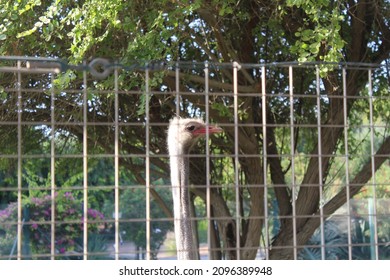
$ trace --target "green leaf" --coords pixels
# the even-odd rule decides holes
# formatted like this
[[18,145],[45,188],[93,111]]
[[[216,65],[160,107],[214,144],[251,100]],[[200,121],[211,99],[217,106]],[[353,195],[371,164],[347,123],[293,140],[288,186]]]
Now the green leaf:
[[36,25],[35,27],[29,30],[18,33],[16,37],[19,38],[28,36],[34,33],[37,29]]
[[50,18],[49,20],[46,16],[42,16],[40,17],[39,18],[39,19],[42,23],[47,24],[50,22]]
[[301,33],[301,36],[303,41],[309,41],[311,38],[312,40],[313,32],[314,34],[313,30],[309,29],[305,29],[307,30],[303,30]]
[[320,46],[320,42],[316,42],[311,44],[310,45],[309,49],[312,54],[317,54],[319,50]]

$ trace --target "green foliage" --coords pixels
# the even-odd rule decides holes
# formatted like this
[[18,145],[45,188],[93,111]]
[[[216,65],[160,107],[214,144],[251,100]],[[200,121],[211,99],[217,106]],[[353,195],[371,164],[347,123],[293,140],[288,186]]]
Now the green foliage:
[[15,235],[8,232],[5,232],[7,233],[1,235],[0,240],[0,256],[9,256],[15,243]]
[[[348,259],[348,251],[346,247],[341,245],[348,244],[345,233],[341,231],[337,223],[331,221],[327,221],[324,226],[325,252],[326,252],[325,259],[330,260],[344,259]],[[305,247],[301,250],[299,255],[299,259],[312,260],[318,260],[322,259],[322,255],[321,248],[317,248],[321,245],[321,231],[322,230],[318,229]]]
[[[221,42],[211,38],[210,34],[218,31],[212,27],[207,27],[198,13],[205,9],[214,10],[216,19],[222,26],[226,40],[232,40],[230,44],[238,49],[244,47],[237,44],[242,38],[239,34],[249,21],[253,21],[255,17],[259,18],[250,31],[257,49],[254,54],[250,54],[254,62],[294,59],[302,62],[319,60],[329,62],[339,62],[345,60],[345,49],[351,39],[341,31],[347,29],[348,21],[345,2],[331,1],[290,0],[285,3],[270,4],[258,13],[255,7],[235,1],[212,1],[211,4],[203,0],[174,2],[170,1],[133,1],[113,0],[109,1],[91,0],[76,2],[67,0],[47,1],[30,0],[32,1],[9,1],[1,5],[0,16],[3,22],[0,26],[0,40],[4,42],[0,49],[1,54],[12,53],[16,45],[27,54],[37,53],[41,55],[57,56],[68,59],[71,63],[78,63],[90,56],[106,56],[120,58],[125,62],[136,60],[153,60],[157,59],[172,60],[184,59],[191,60],[208,60],[212,57],[220,61],[224,61],[226,48]],[[300,25],[292,30],[283,25],[284,17],[288,17],[290,12],[295,13],[303,18],[297,20]],[[43,46],[36,43],[42,41],[47,42]],[[200,37],[204,37],[204,42],[199,41]],[[117,52],[113,55],[114,48]],[[376,42],[376,38],[371,39]]]
[[[326,0],[322,1],[300,0],[289,0],[287,3],[288,7],[296,7],[302,9],[306,16],[303,27],[298,28],[294,35],[299,39],[291,49],[291,51],[298,54],[298,61],[302,62],[319,60],[327,62],[338,62],[342,61],[343,57],[342,51],[346,43],[340,32],[342,23],[345,19],[341,12],[342,8],[340,4],[334,5],[333,1]],[[326,48],[326,52],[320,52]]]

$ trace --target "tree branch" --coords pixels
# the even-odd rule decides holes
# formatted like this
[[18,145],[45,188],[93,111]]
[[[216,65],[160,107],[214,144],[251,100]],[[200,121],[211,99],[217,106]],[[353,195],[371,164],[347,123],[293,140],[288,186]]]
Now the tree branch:
[[[215,88],[217,88],[221,90],[228,90],[232,92],[233,90],[233,84],[223,82],[219,82],[211,79],[209,79],[209,83],[210,87]],[[188,80],[195,83],[202,84],[205,82],[204,77],[196,75],[188,74],[181,73],[181,76],[183,76]],[[239,85],[238,87],[238,91],[244,93],[251,93],[256,92],[256,90],[255,86],[247,86]],[[167,76],[174,77],[176,77],[176,72],[171,70],[169,70],[165,72]]]
[[[217,41],[220,48],[221,54],[225,62],[234,61],[239,62],[239,58],[231,44],[230,41],[227,41],[225,33],[221,31],[217,21],[214,15],[210,11],[210,9],[201,8],[196,11],[202,19],[210,25],[212,31],[215,35]],[[242,72],[245,78],[250,84],[254,84],[255,82],[252,77],[247,71],[246,69],[241,69]]]
[[[325,217],[329,216],[346,203],[346,200],[351,198],[360,192],[361,188],[365,186],[372,177],[372,160],[370,159],[361,169],[356,175],[349,185],[345,185],[339,193],[334,196],[331,200],[327,202],[323,208],[323,214]],[[314,232],[320,225],[320,219],[318,218],[320,215],[320,210],[318,210],[313,217],[308,220],[302,232],[298,233],[297,238],[302,241],[298,244],[304,244],[306,240],[308,240]],[[376,172],[382,165],[390,156],[390,135],[384,141],[374,156],[374,171]],[[349,188],[349,195],[347,198],[347,188]]]
[[[359,193],[362,187],[371,179],[373,175],[371,171],[372,169],[372,160],[370,159],[363,167],[350,183],[350,185],[345,187],[324,206],[324,215],[331,215],[339,208],[344,204],[347,199],[350,199],[358,193]],[[379,169],[384,162],[390,157],[390,136],[385,139],[385,140],[374,156],[374,168],[375,172]],[[347,195],[346,190],[349,186],[349,198]]]
[[[290,200],[291,198],[287,191],[287,185],[285,179],[284,174],[281,163],[281,157],[276,157],[276,155],[279,155],[277,148],[276,141],[274,133],[274,128],[270,125],[267,130],[267,154],[271,156],[267,159],[269,163],[270,167],[270,173],[271,179],[274,185],[275,185],[274,189],[277,200],[278,201],[279,213],[280,216],[287,216],[291,211],[291,205]],[[267,122],[272,125],[274,122],[272,115]]]

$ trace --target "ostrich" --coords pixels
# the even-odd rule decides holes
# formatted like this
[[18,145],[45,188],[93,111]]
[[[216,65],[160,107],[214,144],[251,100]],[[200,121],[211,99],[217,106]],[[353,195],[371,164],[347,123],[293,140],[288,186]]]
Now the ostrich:
[[174,224],[178,260],[190,260],[197,259],[197,248],[195,248],[193,238],[193,229],[192,225],[189,198],[189,154],[191,149],[200,137],[204,136],[208,132],[210,134],[222,132],[221,128],[214,126],[208,126],[200,119],[187,119],[175,117],[170,121],[167,140],[170,160],[171,179],[174,211]]

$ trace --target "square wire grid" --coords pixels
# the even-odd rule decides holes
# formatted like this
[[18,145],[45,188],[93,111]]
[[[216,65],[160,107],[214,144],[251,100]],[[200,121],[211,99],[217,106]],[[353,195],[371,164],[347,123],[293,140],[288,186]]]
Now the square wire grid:
[[[293,63],[253,64],[226,63],[220,64],[184,62],[172,63],[137,63],[125,65],[104,59],[97,59],[78,65],[69,65],[64,61],[53,59],[2,57],[1,62],[1,126],[3,135],[1,193],[2,239],[11,238],[9,254],[2,252],[1,259],[58,258],[175,258],[166,237],[172,228],[171,200],[161,194],[170,188],[165,132],[170,118],[176,115],[203,118],[207,124],[217,121],[226,132],[216,139],[207,133],[204,141],[191,155],[191,166],[201,163],[198,183],[190,176],[198,214],[192,218],[200,225],[198,233],[203,242],[199,248],[202,259],[245,259],[249,258],[268,259],[280,258],[299,259],[366,258],[377,259],[388,258],[390,237],[388,164],[389,150],[388,115],[389,88],[385,86],[386,72],[382,65]],[[58,208],[59,191],[64,199],[79,199],[81,220],[63,219]],[[35,193],[50,205],[48,212],[32,217],[26,209]],[[108,235],[98,249],[91,237],[93,231]],[[138,207],[129,193],[142,197],[144,206],[129,214],[127,208]],[[350,84],[352,75],[359,75],[363,81],[361,85]],[[60,235],[78,228],[82,236]],[[318,204],[311,212],[306,211],[311,200]],[[99,205],[98,212],[91,208],[92,204]],[[16,216],[9,215],[13,206]],[[100,211],[107,214],[99,220]],[[100,171],[96,161],[104,165]],[[308,239],[304,231],[312,231]],[[14,165],[15,171],[7,174]]]

